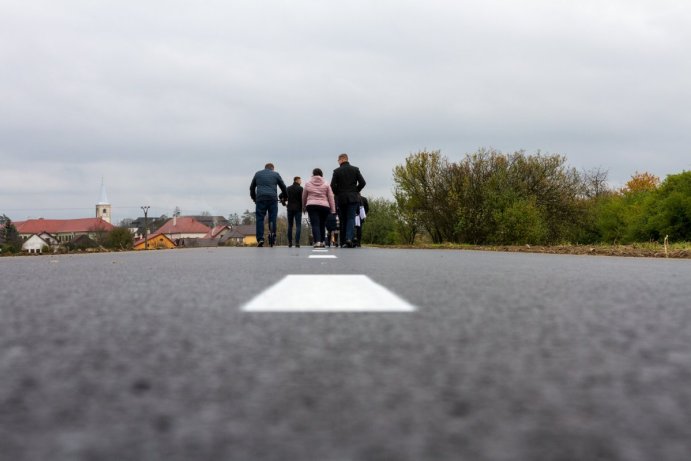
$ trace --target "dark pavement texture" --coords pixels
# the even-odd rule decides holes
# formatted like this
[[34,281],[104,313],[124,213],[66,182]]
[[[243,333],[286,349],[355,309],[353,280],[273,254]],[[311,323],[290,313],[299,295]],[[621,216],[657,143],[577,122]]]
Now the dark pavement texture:
[[[451,251],[366,249],[332,250],[338,260],[307,259],[311,249],[227,248],[9,258],[0,258],[0,460],[387,460],[609,460],[691,460],[691,261]],[[414,313],[242,313],[239,306],[288,274],[365,274],[420,308]]]

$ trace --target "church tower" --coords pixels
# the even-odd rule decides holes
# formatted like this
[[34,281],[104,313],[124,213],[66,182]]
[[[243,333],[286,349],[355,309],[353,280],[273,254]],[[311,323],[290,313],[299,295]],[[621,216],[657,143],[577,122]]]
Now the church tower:
[[96,218],[102,218],[105,222],[111,223],[111,206],[107,198],[104,182],[102,177],[102,180],[100,198],[96,206]]

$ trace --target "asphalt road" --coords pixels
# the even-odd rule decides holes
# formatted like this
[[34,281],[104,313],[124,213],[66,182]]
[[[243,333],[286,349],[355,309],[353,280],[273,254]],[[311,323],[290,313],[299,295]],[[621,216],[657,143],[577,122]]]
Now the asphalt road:
[[[83,255],[0,258],[0,460],[317,460],[321,461],[470,460],[611,460],[654,461],[691,459],[691,260],[676,260],[455,251],[363,249],[331,250],[336,259],[308,259],[312,248],[217,248]],[[240,307],[288,274],[364,274],[418,308],[414,313],[247,313]]]

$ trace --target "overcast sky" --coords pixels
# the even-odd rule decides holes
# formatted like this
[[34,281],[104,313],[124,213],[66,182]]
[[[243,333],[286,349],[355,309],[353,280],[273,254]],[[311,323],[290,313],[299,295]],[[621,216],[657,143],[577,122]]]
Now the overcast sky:
[[611,183],[622,185],[635,171],[649,171],[661,177],[691,169],[691,2],[656,0],[506,0],[287,1],[63,0],[0,0],[0,211],[17,220],[40,216],[67,218],[92,216],[103,176],[116,221],[141,215],[140,205],[151,205],[150,215],[171,214],[177,205],[185,215],[205,211],[226,216],[252,207],[248,187],[254,173],[270,160],[289,185],[293,176],[309,177],[312,168],[321,167],[329,180],[339,152],[347,152],[368,182],[364,195],[391,197],[393,168],[412,152],[436,148],[454,162],[482,147],[566,155],[571,167],[607,169]]

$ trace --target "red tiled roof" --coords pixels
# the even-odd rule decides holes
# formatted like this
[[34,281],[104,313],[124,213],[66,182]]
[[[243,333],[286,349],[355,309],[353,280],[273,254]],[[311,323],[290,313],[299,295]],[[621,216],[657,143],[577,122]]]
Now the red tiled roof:
[[205,238],[215,238],[225,229],[230,227],[226,225],[225,225],[217,225],[207,233],[204,237]]
[[169,219],[166,223],[157,230],[157,233],[169,234],[184,233],[201,233],[205,234],[209,232],[210,228],[191,217],[178,217],[175,225],[173,225],[174,221],[174,218]]
[[83,232],[104,231],[110,231],[115,227],[101,218],[61,219],[44,219],[32,219],[14,223],[19,234],[38,234],[42,232],[46,232],[51,234]]

